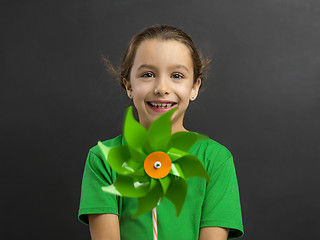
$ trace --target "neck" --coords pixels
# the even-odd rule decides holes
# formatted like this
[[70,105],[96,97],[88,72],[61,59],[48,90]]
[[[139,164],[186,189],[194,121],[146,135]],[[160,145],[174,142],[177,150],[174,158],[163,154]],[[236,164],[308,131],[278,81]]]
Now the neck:
[[176,125],[172,125],[172,134],[174,134],[174,133],[182,131],[183,132],[187,132],[189,131],[185,129],[183,125],[183,124],[179,125],[178,126]]

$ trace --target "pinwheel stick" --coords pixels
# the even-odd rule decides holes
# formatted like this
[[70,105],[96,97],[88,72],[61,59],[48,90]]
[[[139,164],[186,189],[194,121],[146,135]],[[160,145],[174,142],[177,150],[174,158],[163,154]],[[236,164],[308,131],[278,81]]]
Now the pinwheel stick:
[[153,228],[153,240],[158,240],[158,235],[157,220],[157,213],[156,208],[157,207],[153,208],[152,212]]

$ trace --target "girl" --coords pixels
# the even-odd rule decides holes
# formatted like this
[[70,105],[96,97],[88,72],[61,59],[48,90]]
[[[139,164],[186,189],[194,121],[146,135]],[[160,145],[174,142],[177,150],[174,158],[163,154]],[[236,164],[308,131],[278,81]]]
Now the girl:
[[[204,75],[205,68],[209,61],[201,59],[190,37],[178,28],[165,26],[153,26],[145,29],[133,37],[129,45],[117,72],[106,59],[109,67],[115,72],[119,73],[120,82],[137,110],[140,124],[148,129],[152,122],[165,112],[178,106],[172,117],[172,133],[180,131],[188,131],[184,128],[183,121],[185,113],[190,101],[196,100]],[[191,148],[190,153],[196,155],[202,163],[211,178],[210,184],[201,178],[194,178],[188,179],[188,191],[184,206],[179,217],[175,216],[174,206],[165,198],[157,208],[158,214],[158,232],[160,240],[181,239],[220,240],[230,238],[237,238],[243,235],[243,230],[237,180],[231,153],[225,147],[210,139],[198,142]],[[152,239],[152,224],[151,211],[135,219],[131,218],[137,207],[136,199],[110,195],[102,191],[100,187],[112,184],[116,178],[115,172],[103,162],[101,154],[95,145],[89,152],[84,171],[79,213],[79,219],[84,223],[89,224],[91,236],[93,240],[116,239],[130,239],[136,240]],[[107,146],[112,147],[124,144],[123,135],[103,142]]]

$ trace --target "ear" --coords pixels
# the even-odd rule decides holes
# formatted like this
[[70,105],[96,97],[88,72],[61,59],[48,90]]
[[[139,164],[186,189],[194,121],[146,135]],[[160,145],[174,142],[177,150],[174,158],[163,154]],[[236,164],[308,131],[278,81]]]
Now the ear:
[[132,90],[130,81],[126,80],[128,79],[123,78],[122,81],[126,89],[127,94],[130,99],[132,99]]
[[194,101],[197,97],[199,90],[199,89],[201,85],[201,78],[197,78],[197,80],[193,85],[190,96],[190,101]]

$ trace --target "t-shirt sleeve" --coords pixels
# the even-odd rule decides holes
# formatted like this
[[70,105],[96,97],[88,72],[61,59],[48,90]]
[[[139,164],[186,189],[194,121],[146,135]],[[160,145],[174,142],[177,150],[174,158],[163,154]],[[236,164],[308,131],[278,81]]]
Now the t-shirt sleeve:
[[119,196],[113,195],[107,193],[102,191],[103,186],[111,185],[115,181],[116,175],[114,171],[110,167],[106,161],[95,151],[90,150],[86,162],[84,170],[82,182],[80,204],[78,216],[79,220],[84,223],[88,225],[88,214],[101,214],[106,213],[115,214],[119,215]]
[[241,211],[240,200],[238,186],[234,164],[232,155],[227,149],[217,154],[214,154],[213,159],[209,160],[207,171],[211,178],[211,180],[207,185],[203,207],[200,227],[219,227],[230,228],[228,239],[240,238],[243,234],[242,216]]

